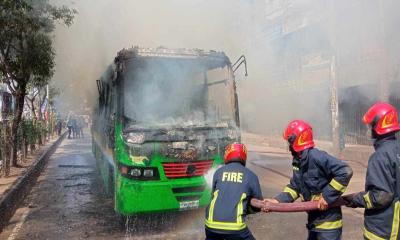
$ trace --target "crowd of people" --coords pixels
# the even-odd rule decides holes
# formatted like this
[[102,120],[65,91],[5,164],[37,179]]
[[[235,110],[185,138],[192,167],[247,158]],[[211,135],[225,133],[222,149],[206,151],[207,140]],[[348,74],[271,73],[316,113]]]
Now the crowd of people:
[[81,116],[70,116],[67,121],[68,135],[68,139],[75,138],[83,138],[84,136],[83,128],[87,126],[86,125],[85,119]]

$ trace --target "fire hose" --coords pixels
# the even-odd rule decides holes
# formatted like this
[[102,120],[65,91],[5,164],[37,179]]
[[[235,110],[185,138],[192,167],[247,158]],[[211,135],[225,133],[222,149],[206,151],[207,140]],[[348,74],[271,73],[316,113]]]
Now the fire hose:
[[[272,212],[300,212],[318,210],[318,201],[292,202],[294,203],[278,203],[264,202],[264,201],[253,198],[252,198],[250,203],[253,207],[266,210]],[[341,197],[336,201],[333,204],[329,205],[329,208],[341,206],[346,205],[350,202],[344,199],[349,199],[353,198],[356,193],[352,193],[354,194],[345,195]]]

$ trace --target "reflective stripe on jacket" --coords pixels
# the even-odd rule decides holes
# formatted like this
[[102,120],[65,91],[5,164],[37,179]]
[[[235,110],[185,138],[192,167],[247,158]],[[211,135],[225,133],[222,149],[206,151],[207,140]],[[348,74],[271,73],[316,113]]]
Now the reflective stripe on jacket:
[[[293,175],[290,182],[276,198],[280,202],[292,202],[300,197],[302,201],[318,200],[322,194],[328,204],[332,204],[344,193],[349,182],[352,176],[352,171],[348,164],[326,153],[315,148],[311,148],[303,151],[300,156],[293,159]],[[342,227],[342,215],[340,206],[335,208],[331,208],[325,211],[312,211],[308,212],[308,221],[307,228],[314,231],[338,229]]]
[[205,224],[208,229],[227,232],[233,232],[243,230],[246,226],[244,219],[245,216],[250,213],[257,210],[250,207],[249,203],[251,198],[263,199],[262,196],[258,177],[251,171],[238,162],[231,162],[217,170],[213,177],[212,199],[209,205],[206,209],[206,215]]
[[356,195],[353,200],[356,205],[365,208],[364,221],[364,238],[374,240],[381,240],[385,239],[392,240],[400,240],[399,228],[400,222],[400,144],[393,135],[375,141],[374,145],[375,151],[369,159],[366,178],[365,191]]

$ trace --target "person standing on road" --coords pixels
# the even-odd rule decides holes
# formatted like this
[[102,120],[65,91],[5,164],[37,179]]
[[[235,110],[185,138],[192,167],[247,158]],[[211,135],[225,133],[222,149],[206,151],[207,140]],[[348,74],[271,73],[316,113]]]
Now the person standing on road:
[[287,203],[292,202],[300,197],[302,201],[318,201],[318,210],[308,212],[308,224],[306,225],[309,232],[308,240],[337,240],[341,239],[342,231],[342,215],[340,207],[333,207],[328,209],[328,206],[335,202],[345,191],[348,184],[352,176],[352,169],[344,162],[314,147],[312,127],[304,121],[300,120],[293,120],[287,127],[283,135],[284,139],[289,142],[289,148],[293,157],[293,175],[289,183],[280,194],[273,199],[265,199],[266,202],[278,203],[280,202]]
[[62,128],[62,123],[61,119],[57,119],[56,125],[55,128],[58,136],[62,135],[61,134]]
[[205,224],[206,240],[241,240],[239,239],[251,240],[255,239],[249,230],[244,220],[247,214],[256,212],[261,210],[251,207],[249,201],[253,198],[262,200],[262,194],[258,178],[252,171],[245,167],[247,156],[247,151],[245,145],[238,143],[233,143],[226,148],[224,159],[225,165],[217,170],[213,176],[212,193],[212,198],[211,202],[206,209]]
[[400,129],[397,110],[391,105],[387,103],[376,103],[366,112],[363,118],[363,122],[371,127],[371,135],[374,141],[375,152],[369,158],[366,177],[365,191],[359,193],[352,197],[347,198],[349,207],[358,207],[365,208],[364,219],[364,238],[372,240],[399,240],[400,236],[399,232],[400,226],[400,144],[397,140],[395,135]]
[[85,126],[85,121],[83,117],[81,115],[78,120],[79,132],[80,137],[83,138],[84,136],[83,129]]
[[75,116],[74,116],[71,121],[72,121],[72,128],[73,136],[74,140],[76,138],[78,138],[78,131],[77,127],[78,129],[77,120]]
[[73,118],[70,116],[68,119],[67,123],[68,133],[68,139],[71,139],[71,133],[73,137],[74,133],[73,135]]

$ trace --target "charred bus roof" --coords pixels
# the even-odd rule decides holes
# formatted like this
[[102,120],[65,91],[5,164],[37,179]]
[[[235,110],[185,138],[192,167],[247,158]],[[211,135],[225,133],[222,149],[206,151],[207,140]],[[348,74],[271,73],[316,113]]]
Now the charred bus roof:
[[161,47],[155,48],[146,48],[134,47],[129,49],[124,49],[120,51],[115,59],[116,64],[123,62],[128,61],[153,58],[154,59],[168,59],[181,60],[204,66],[208,69],[212,69],[226,66],[231,64],[229,59],[224,52],[211,51],[207,51],[199,49],[173,49]]

